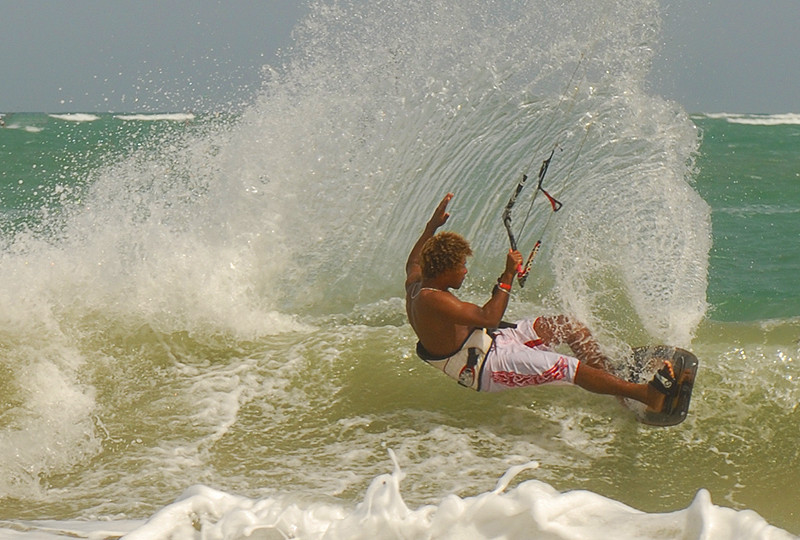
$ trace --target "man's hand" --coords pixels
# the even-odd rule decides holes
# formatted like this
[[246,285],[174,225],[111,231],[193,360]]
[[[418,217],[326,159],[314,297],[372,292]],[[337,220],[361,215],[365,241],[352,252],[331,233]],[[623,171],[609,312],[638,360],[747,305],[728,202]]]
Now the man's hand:
[[504,275],[509,275],[513,279],[514,275],[521,271],[522,267],[523,258],[520,252],[516,250],[509,250],[507,254],[506,265]]
[[432,216],[428,222],[428,226],[433,228],[434,231],[446,223],[450,215],[446,210],[447,206],[454,195],[453,193],[447,193],[435,210]]

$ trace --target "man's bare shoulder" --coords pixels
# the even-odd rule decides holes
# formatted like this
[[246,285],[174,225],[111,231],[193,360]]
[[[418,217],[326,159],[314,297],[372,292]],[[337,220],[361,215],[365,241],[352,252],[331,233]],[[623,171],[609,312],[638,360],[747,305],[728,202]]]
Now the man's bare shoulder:
[[433,288],[420,287],[419,288],[413,287],[409,290],[409,299],[414,304],[414,309],[417,313],[436,317],[437,321],[455,322],[455,317],[465,304],[449,290],[444,290]]
[[415,280],[407,279],[405,283],[405,291],[408,296],[416,296],[421,288],[421,280]]

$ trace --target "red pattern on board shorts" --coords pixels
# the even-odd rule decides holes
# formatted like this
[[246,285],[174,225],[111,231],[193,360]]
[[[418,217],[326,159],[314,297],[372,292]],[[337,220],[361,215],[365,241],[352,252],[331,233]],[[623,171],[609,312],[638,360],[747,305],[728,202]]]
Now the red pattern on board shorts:
[[568,359],[562,356],[553,367],[541,374],[523,374],[505,371],[496,371],[491,373],[491,377],[493,382],[509,387],[520,387],[545,384],[565,379],[569,371]]
[[487,356],[483,367],[481,391],[496,392],[509,389],[548,384],[574,384],[574,378],[580,363],[577,358],[557,352],[548,346],[536,332],[534,328],[535,320],[528,319],[516,322],[516,327],[502,329],[494,332],[494,344]]

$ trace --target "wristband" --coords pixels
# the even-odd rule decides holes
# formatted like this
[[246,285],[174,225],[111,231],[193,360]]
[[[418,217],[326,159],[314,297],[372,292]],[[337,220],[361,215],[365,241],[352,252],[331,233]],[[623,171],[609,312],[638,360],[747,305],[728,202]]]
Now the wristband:
[[498,280],[497,287],[507,292],[510,292],[512,288],[511,284],[504,283]]
[[499,283],[492,288],[492,297],[497,291],[501,291],[505,293],[510,296],[511,296],[511,288],[510,286],[507,290],[505,287],[501,287]]
[[493,289],[492,294],[493,296],[497,291],[501,291],[510,296],[510,290],[509,290],[505,288],[501,288],[498,283]]

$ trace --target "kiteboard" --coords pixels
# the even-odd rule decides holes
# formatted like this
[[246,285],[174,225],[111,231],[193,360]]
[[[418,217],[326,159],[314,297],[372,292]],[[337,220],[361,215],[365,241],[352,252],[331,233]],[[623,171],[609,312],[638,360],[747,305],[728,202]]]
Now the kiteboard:
[[669,360],[672,364],[677,388],[672,394],[666,396],[664,406],[660,412],[648,409],[642,404],[633,400],[627,399],[622,400],[623,405],[635,413],[637,421],[645,424],[657,426],[671,426],[679,424],[687,418],[693,387],[699,365],[699,361],[693,353],[681,348],[663,345],[634,347],[632,361],[628,366],[625,373],[620,373],[620,376],[632,382],[641,383],[646,383],[652,380],[657,371]]

